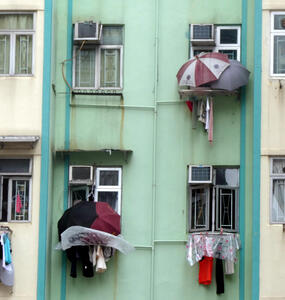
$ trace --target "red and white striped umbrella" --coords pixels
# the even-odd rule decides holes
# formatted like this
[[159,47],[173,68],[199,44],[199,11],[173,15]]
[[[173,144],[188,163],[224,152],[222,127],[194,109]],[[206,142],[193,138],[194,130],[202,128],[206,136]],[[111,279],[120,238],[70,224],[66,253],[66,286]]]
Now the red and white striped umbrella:
[[202,52],[182,65],[176,76],[180,86],[185,86],[197,87],[210,82],[217,80],[223,72],[230,64],[229,60],[227,55],[220,53],[212,52],[214,53],[206,53]]

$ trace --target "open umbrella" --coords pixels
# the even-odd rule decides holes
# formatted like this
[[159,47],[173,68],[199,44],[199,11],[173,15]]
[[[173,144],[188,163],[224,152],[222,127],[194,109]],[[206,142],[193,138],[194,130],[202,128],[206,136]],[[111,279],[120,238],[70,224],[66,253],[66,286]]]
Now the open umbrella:
[[205,53],[203,52],[188,61],[184,64],[182,66],[179,70],[176,76],[180,86],[185,86],[197,87],[210,82],[217,80],[228,66],[230,65],[227,55],[220,53],[212,52],[214,53]]
[[221,89],[225,90],[232,91],[238,88],[247,84],[249,79],[250,72],[239,62],[235,60],[230,60],[230,65],[221,75],[219,79],[215,81],[210,83],[210,87],[214,89]]

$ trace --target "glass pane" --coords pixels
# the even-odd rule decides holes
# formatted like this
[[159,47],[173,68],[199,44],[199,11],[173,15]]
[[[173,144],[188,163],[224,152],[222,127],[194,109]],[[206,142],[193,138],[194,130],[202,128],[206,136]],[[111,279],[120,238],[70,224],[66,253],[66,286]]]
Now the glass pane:
[[33,14],[0,14],[0,30],[24,30],[33,29]]
[[273,159],[273,166],[272,173],[277,174],[285,174],[285,159]]
[[100,86],[102,87],[120,87],[120,50],[118,49],[101,49],[101,65]]
[[72,206],[81,201],[87,201],[87,198],[90,192],[91,188],[87,186],[72,186],[70,189],[70,205]]
[[201,188],[202,189],[193,189],[192,192],[192,196],[191,203],[192,201],[191,209],[192,207],[191,216],[191,228],[194,229],[201,229],[206,228],[207,222],[207,194],[206,190]]
[[122,45],[123,43],[123,27],[121,26],[103,26],[103,30],[102,31],[103,37],[102,44],[107,45]]
[[75,76],[75,83],[76,87],[95,87],[95,49],[85,49],[78,52],[77,53],[76,59]]
[[221,208],[220,215],[221,227],[226,228],[232,229],[233,217],[233,210],[232,212],[233,206],[233,198],[232,191],[230,190],[222,189],[220,192],[220,210]]
[[275,179],[277,180],[273,180],[272,202],[272,221],[275,222],[285,222],[285,213],[284,209],[285,207],[284,202],[285,180]]
[[0,173],[10,173],[17,174],[30,173],[30,159],[0,159]]
[[217,51],[220,53],[222,53],[227,55],[229,59],[237,60],[237,50],[228,50],[222,49]]
[[275,15],[274,18],[274,29],[281,30],[285,29],[285,14],[281,15]]
[[15,74],[31,74],[32,72],[32,51],[33,51],[32,47],[32,43],[33,37],[30,35],[17,35],[16,38],[16,45],[15,70]]
[[213,51],[210,49],[195,49],[193,50],[193,54],[194,56],[198,55],[203,52],[207,52],[208,53]]
[[274,64],[273,68],[273,72],[276,74],[281,74],[285,73],[285,36],[274,36],[274,58],[273,64]]
[[119,172],[117,171],[100,171],[99,185],[112,186],[118,186],[119,184]]
[[216,177],[215,181],[216,185],[225,185],[233,187],[235,187],[239,186],[239,169],[228,168],[222,167],[215,167],[215,173]]
[[12,180],[12,193],[11,214],[11,220],[23,221],[24,220],[29,220],[29,180]]
[[10,36],[8,35],[0,35],[0,74],[9,74],[10,64]]
[[109,192],[104,191],[104,192],[99,191],[98,194],[98,201],[102,202],[106,202],[107,203],[116,211],[118,211],[118,192]]
[[237,44],[238,40],[238,30],[236,29],[221,29],[220,32],[220,44]]

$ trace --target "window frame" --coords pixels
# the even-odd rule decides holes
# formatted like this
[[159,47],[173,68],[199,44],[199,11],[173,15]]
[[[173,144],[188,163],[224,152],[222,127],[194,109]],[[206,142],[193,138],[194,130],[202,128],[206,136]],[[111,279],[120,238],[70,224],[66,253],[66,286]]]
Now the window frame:
[[[121,201],[122,181],[122,168],[120,167],[97,167],[95,173],[96,171],[95,178],[95,197],[94,201],[97,202],[98,202],[98,192],[118,192],[118,206],[117,204],[118,210],[117,212],[120,216],[121,214]],[[118,171],[118,185],[115,186],[99,185],[100,179],[100,171]]]
[[[194,51],[197,50],[205,50],[205,52],[219,52],[219,50],[237,50],[237,61],[240,61],[241,57],[240,58],[241,34],[241,26],[239,25],[214,25],[215,29],[215,34],[214,39],[216,44],[212,46],[210,45],[197,46],[193,46],[191,45],[190,54],[191,58],[195,57],[194,56]],[[220,40],[220,33],[222,29],[236,29],[237,31],[237,43],[235,44],[223,44],[219,42]],[[190,40],[190,45],[191,43],[191,41]]]
[[[72,71],[73,75],[72,84],[74,90],[92,90],[105,91],[109,91],[113,90],[118,91],[123,89],[123,52],[124,44],[117,45],[99,44],[86,44],[85,49],[91,49],[95,51],[95,58],[94,62],[95,74],[94,87],[84,87],[76,86],[76,58],[79,52],[78,51],[81,46],[73,44],[73,66]],[[119,87],[101,87],[101,49],[118,49],[120,54],[120,72]],[[113,25],[119,27],[119,26],[123,29],[123,25]],[[104,25],[107,27],[108,25]]]
[[[6,15],[29,14],[33,15],[33,28],[31,29],[23,29],[19,30],[15,29],[11,30],[0,30],[0,35],[9,35],[10,37],[10,49],[9,58],[10,64],[9,69],[9,73],[1,74],[0,73],[0,77],[32,77],[34,74],[35,49],[35,34],[36,30],[35,26],[36,22],[36,12],[24,11],[18,12],[20,11],[13,12],[9,11],[11,12],[0,12],[0,15]],[[25,74],[17,74],[15,73],[16,63],[16,36],[19,35],[28,35],[32,36],[32,56],[31,69],[31,73]]]
[[270,157],[270,195],[269,199],[270,205],[269,203],[270,215],[270,224],[285,224],[285,213],[284,216],[284,220],[283,222],[277,221],[273,221],[273,181],[276,180],[281,179],[279,180],[284,180],[285,183],[285,173],[283,174],[273,173],[273,161],[276,159],[283,159],[285,162],[285,157]]
[[285,15],[285,10],[283,11],[273,11],[271,12],[270,31],[270,52],[271,50],[270,59],[270,76],[274,78],[283,77],[285,77],[285,73],[274,73],[274,37],[277,36],[285,36],[285,29],[282,30],[274,29],[274,17],[277,15]]

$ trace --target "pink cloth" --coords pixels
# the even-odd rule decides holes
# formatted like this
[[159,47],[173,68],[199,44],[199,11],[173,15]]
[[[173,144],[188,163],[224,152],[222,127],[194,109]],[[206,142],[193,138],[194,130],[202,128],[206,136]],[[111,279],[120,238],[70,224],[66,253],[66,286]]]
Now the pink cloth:
[[22,204],[21,199],[19,194],[17,194],[16,203],[16,213],[21,213]]
[[208,140],[211,144],[213,141],[213,100],[211,97],[210,102],[210,114],[209,121],[208,136]]

